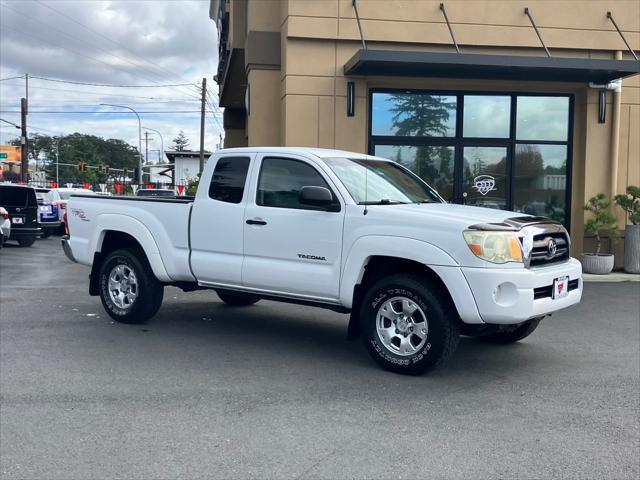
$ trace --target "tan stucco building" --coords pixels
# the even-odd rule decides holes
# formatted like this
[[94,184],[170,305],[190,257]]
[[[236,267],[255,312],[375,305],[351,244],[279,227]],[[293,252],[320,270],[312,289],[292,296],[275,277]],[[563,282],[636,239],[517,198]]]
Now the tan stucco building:
[[[640,4],[637,0],[595,1],[561,0],[449,0],[443,3],[431,0],[212,0],[210,14],[220,34],[218,75],[220,106],[224,107],[225,147],[274,145],[326,147],[370,153],[393,158],[413,169],[449,200],[550,216],[564,221],[572,233],[574,256],[584,249],[584,201],[600,191],[610,195],[623,192],[628,184],[640,186],[640,64],[625,43],[638,53],[640,49]],[[622,228],[625,215],[617,209]],[[612,82],[622,77],[621,88]]]

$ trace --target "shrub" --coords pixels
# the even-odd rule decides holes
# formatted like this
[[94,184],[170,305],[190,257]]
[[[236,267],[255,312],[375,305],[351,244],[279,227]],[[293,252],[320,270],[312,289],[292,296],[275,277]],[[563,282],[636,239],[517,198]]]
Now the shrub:
[[640,188],[636,186],[628,186],[626,190],[626,194],[619,194],[614,197],[615,203],[623,209],[628,215],[629,221],[634,225],[640,225]]
[[604,193],[599,193],[590,199],[583,209],[592,213],[593,217],[587,220],[585,224],[585,231],[596,236],[596,250],[595,255],[599,255],[601,250],[602,236],[603,234],[609,237],[612,241],[618,236],[617,219],[610,211],[611,201]]

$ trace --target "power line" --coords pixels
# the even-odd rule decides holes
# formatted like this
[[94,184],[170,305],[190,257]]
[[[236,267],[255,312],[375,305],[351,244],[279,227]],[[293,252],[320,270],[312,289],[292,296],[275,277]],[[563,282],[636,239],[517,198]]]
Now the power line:
[[[31,111],[30,109],[29,114],[98,114],[128,114],[133,112],[118,111],[116,112],[102,111]],[[196,113],[200,113],[200,110],[190,110],[160,111],[152,111],[137,111],[137,113],[152,114],[167,114]],[[0,110],[0,113],[20,113],[20,111],[14,110]],[[209,110],[208,112],[214,113]]]
[[23,75],[19,76],[8,77],[0,79],[0,81],[4,81],[16,79],[23,79],[26,77]]
[[125,88],[150,88],[167,87],[188,86],[192,86],[194,85],[189,83],[171,84],[140,85],[132,85],[110,84],[104,84],[88,82],[83,82],[49,78],[37,76],[30,75],[30,78],[53,82],[72,84],[79,85],[85,85],[102,87]]

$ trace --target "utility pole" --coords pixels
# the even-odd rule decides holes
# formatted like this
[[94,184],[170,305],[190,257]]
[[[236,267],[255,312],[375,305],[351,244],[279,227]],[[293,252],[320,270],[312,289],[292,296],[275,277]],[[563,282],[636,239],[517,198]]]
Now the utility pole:
[[201,105],[200,133],[200,148],[199,169],[199,173],[202,173],[204,166],[204,151],[205,119],[206,88],[206,76],[202,80]]
[[21,181],[26,183],[28,179],[28,153],[27,130],[27,98],[21,98]]
[[[145,131],[144,134],[144,163],[147,164],[149,163],[149,132]],[[140,184],[144,183],[144,173],[140,172]]]

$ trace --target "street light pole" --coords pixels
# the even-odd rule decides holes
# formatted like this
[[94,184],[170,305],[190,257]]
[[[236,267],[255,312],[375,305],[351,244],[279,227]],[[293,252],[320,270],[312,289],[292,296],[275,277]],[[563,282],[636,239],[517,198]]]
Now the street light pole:
[[144,126],[143,125],[143,129],[152,131],[158,134],[160,138],[161,144],[161,161],[164,162],[164,147],[162,133],[161,135],[160,131]]
[[140,185],[143,183],[142,170],[143,165],[141,145],[142,145],[142,140],[141,131],[142,133],[141,120],[139,114],[132,108],[128,106],[122,105],[110,104],[102,103],[99,105],[105,106],[109,106],[128,109],[129,110],[136,114],[138,120],[139,152],[139,159],[138,178],[138,182]]

